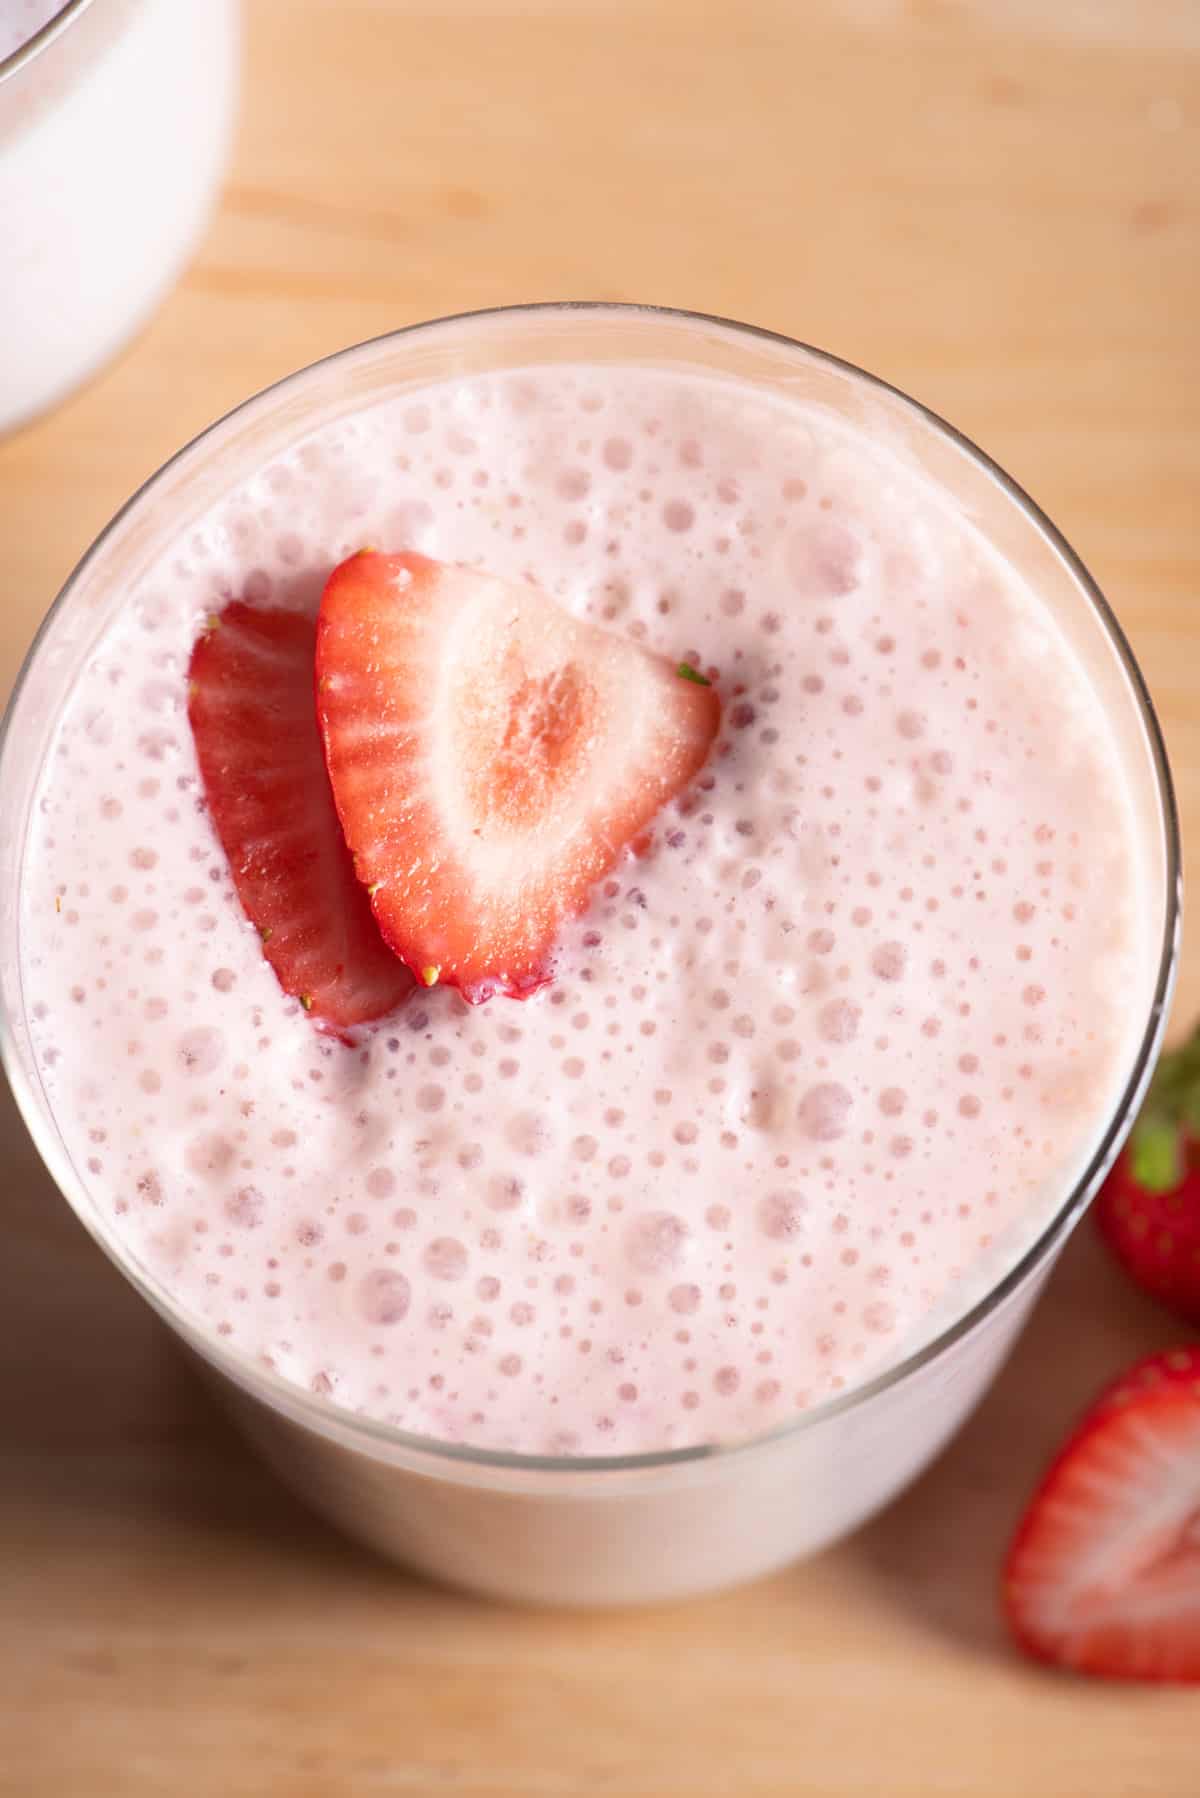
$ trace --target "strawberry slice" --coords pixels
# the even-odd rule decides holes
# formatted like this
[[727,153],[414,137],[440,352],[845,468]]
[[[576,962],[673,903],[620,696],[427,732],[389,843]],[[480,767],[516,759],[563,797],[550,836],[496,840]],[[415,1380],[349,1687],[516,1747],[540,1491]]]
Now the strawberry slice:
[[1008,1620],[1021,1646],[1033,1656],[1084,1673],[1129,1679],[1200,1682],[1200,1348],[1184,1348],[1148,1357],[1106,1390],[1083,1419],[1047,1473],[1015,1535],[1004,1574],[1004,1602]]
[[196,642],[190,662],[188,712],[209,812],[226,855],[241,904],[262,937],[264,952],[284,991],[300,1000],[319,1027],[337,1033],[391,1012],[413,989],[412,977],[382,942],[341,834],[325,768],[313,699],[315,621],[295,613],[232,601]]
[[1190,1322],[1200,1326],[1200,1035],[1198,1031],[1186,1044],[1162,1057],[1130,1138],[1097,1199],[1095,1213],[1101,1234],[1138,1285]]
[[525,998],[552,977],[552,951],[564,919],[585,909],[592,886],[642,833],[656,812],[698,773],[716,734],[720,705],[709,683],[684,664],[677,668],[628,641],[569,615],[539,589],[408,553],[385,555],[366,550],[340,564],[327,582],[317,625],[317,700],[332,788],[344,831],[385,940],[425,984],[450,983],[475,1003],[497,992]]

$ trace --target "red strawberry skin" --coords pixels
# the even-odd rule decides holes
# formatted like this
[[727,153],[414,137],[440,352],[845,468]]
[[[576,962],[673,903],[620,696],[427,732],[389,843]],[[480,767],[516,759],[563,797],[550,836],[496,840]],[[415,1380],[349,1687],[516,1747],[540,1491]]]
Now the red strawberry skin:
[[564,920],[582,911],[597,880],[638,843],[657,811],[695,776],[713,745],[720,702],[708,682],[566,612],[538,589],[412,554],[358,553],[334,571],[323,594],[317,636],[317,700],[329,772],[342,827],[384,938],[424,984],[449,983],[474,1003],[499,992],[523,999],[552,977],[555,946]]
[[341,834],[325,768],[313,697],[315,622],[288,610],[258,608],[233,600],[195,643],[189,669],[188,713],[209,813],[226,855],[241,905],[263,940],[263,951],[285,992],[300,1000],[318,1027],[337,1034],[392,1012],[413,990],[412,977],[382,941]]
[[1085,1674],[1133,1680],[1200,1682],[1200,1347],[1185,1347],[1149,1356],[1105,1390],[1081,1421],[1042,1480],[1015,1535],[1004,1570],[1003,1606],[1019,1645],[1034,1658]]
[[1162,1058],[1130,1139],[1095,1202],[1096,1223],[1112,1251],[1141,1288],[1193,1325],[1200,1326],[1200,1039],[1196,1038]]

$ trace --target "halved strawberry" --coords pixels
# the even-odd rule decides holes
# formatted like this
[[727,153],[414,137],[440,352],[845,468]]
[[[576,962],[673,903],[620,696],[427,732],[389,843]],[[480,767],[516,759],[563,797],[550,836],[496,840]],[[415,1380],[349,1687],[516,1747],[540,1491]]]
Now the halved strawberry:
[[287,610],[255,608],[233,600],[195,643],[190,663],[188,713],[210,816],[224,848],[242,907],[262,937],[264,953],[285,992],[298,998],[320,1027],[337,1032],[390,1013],[412,990],[412,977],[381,939],[341,835],[327,776],[313,700],[315,621]]
[[1045,1476],[1017,1532],[1008,1557],[1004,1579],[1004,1606],[1019,1643],[1031,1655],[1084,1673],[1132,1679],[1200,1682],[1200,1348],[1184,1348],[1148,1357],[1106,1390],[1085,1416]]
[[1096,1200],[1095,1215],[1102,1234],[1137,1284],[1190,1322],[1200,1325],[1200,1035],[1198,1031],[1181,1048],[1163,1054],[1128,1142]]
[[447,982],[475,1003],[497,991],[524,998],[552,977],[552,952],[564,919],[584,909],[592,886],[645,829],[654,814],[698,772],[716,735],[720,705],[708,681],[566,612],[539,589],[408,553],[388,556],[365,550],[337,567],[324,590],[317,636],[318,705],[331,781],[344,832],[386,941],[426,985]]

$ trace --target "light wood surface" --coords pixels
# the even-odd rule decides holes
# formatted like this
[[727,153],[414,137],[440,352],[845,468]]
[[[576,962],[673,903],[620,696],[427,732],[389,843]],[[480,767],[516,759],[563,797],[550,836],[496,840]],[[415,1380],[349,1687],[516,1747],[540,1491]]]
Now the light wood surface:
[[[638,298],[737,315],[827,346],[916,392],[986,445],[1044,504],[1090,563],[1126,623],[1162,712],[1189,826],[1200,808],[1198,484],[1200,441],[1200,8],[1187,0],[453,0],[249,0],[246,101],[235,163],[215,226],[185,280],[144,336],[82,395],[0,446],[0,687],[70,565],[121,500],[180,442],[252,389],[342,344],[427,315],[530,297]],[[997,1560],[1032,1478],[1083,1397],[1137,1351],[1175,1339],[1179,1326],[1131,1293],[1082,1231],[996,1391],[937,1467],[888,1514],[833,1553],[752,1590],[686,1607],[605,1617],[511,1612],[424,1587],[344,1544],[281,1493],[249,1457],[50,1187],[5,1100],[0,1129],[0,1791],[6,1795],[403,1794],[880,1798],[1195,1798],[1200,1789],[1200,1694],[1098,1688],[1028,1669],[1009,1652],[993,1607]],[[1200,958],[1188,951],[1179,1018],[1200,1002]]]

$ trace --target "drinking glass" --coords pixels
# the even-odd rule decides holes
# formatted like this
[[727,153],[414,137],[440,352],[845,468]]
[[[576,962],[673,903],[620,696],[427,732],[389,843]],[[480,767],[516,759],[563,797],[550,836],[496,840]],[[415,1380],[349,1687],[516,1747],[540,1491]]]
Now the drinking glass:
[[238,0],[69,0],[25,45],[0,62],[0,432],[27,420],[68,393],[103,363],[145,321],[175,280],[200,237],[225,162],[235,109],[239,39]]
[[[605,1605],[692,1594],[757,1577],[850,1531],[914,1477],[961,1424],[1001,1365],[1065,1242],[1122,1144],[1153,1066],[1174,978],[1179,920],[1179,830],[1164,747],[1144,683],[1114,616],[1079,560],[1031,500],[963,436],[888,385],[824,353],[742,324],[653,308],[587,304],[524,307],[434,321],[344,351],[277,384],[214,424],[155,475],[107,528],[67,582],[26,661],[0,739],[0,1048],[22,1113],[50,1172],[86,1227],[206,1372],[250,1439],[284,1480],[353,1536],[444,1581],[502,1598]],[[641,364],[730,381],[825,408],[907,455],[945,489],[1054,614],[1099,695],[1135,812],[1145,951],[1126,998],[1139,1028],[1113,1111],[1097,1118],[1084,1171],[1055,1194],[992,1284],[931,1326],[898,1363],[762,1436],[659,1453],[581,1458],[495,1453],[420,1437],[346,1411],[294,1386],[200,1327],[114,1236],[70,1158],[40,1082],[21,992],[18,939],[22,844],[63,701],[97,641],[155,556],[224,494],[315,427],[421,384],[549,362]]]

